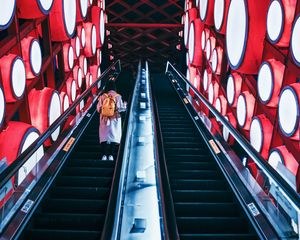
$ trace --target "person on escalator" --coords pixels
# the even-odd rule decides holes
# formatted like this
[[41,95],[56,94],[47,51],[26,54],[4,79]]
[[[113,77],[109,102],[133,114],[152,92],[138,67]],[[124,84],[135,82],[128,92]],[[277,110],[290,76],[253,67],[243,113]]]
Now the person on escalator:
[[121,139],[122,129],[121,119],[120,112],[125,111],[126,107],[122,100],[122,96],[117,93],[114,79],[110,79],[106,84],[103,92],[98,99],[97,110],[100,114],[99,135],[99,139],[101,147],[102,154],[102,160],[109,160],[113,161],[114,159],[113,155],[117,149]]

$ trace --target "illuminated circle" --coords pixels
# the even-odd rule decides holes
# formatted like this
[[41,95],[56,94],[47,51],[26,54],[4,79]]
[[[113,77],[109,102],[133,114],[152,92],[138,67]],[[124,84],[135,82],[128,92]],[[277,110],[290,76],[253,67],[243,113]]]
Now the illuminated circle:
[[209,60],[211,56],[211,43],[209,38],[206,43],[206,56],[207,60]]
[[190,60],[189,59],[189,54],[187,50],[186,55],[186,65],[188,68]]
[[75,46],[76,50],[75,48],[76,51],[75,51],[77,59],[80,55],[80,43],[81,45],[80,40],[78,36],[76,36],[75,41]]
[[63,11],[64,21],[66,28],[67,34],[68,36],[72,36],[74,34],[76,23],[76,0],[63,0]]
[[216,72],[217,71],[218,61],[218,56],[216,48],[213,50],[212,59],[212,68],[213,72]]
[[246,121],[247,110],[246,107],[246,100],[244,96],[244,95],[241,94],[238,98],[237,107],[237,119],[240,126],[243,127],[245,125]]
[[218,111],[219,112],[221,113],[221,103],[220,98],[217,98],[216,100],[215,107]]
[[232,75],[230,75],[228,79],[227,84],[226,90],[228,103],[231,105],[234,103],[235,93],[235,89],[234,80]]
[[80,103],[80,112],[84,107],[84,101],[83,99]]
[[72,46],[70,44],[68,52],[68,60],[69,68],[72,69],[74,65],[74,51]]
[[89,4],[92,5],[93,4],[93,0],[89,0]]
[[100,15],[100,41],[102,46],[104,44],[105,36],[105,25],[104,16],[104,12],[105,11],[101,10]]
[[206,47],[206,31],[204,30],[202,31],[201,40],[201,45],[203,51]]
[[101,69],[102,68],[98,67],[97,76],[98,79],[101,75]]
[[88,0],[80,0],[80,9],[81,17],[85,19],[87,15],[88,4]]
[[[59,95],[55,90],[54,92],[51,99],[49,107],[49,127],[61,114],[61,104]],[[51,135],[52,140],[55,141],[57,140],[60,130],[60,127],[58,127]]]
[[211,104],[213,103],[214,99],[214,87],[212,83],[211,82],[208,88],[208,99]]
[[3,91],[1,87],[0,88],[0,127],[3,123],[3,122],[5,114],[5,100]]
[[248,18],[246,10],[245,0],[232,0],[229,7],[227,23],[226,30],[226,38],[227,54],[230,64],[233,69],[237,69],[241,64],[243,60],[245,52],[247,41],[248,24],[247,19]]
[[250,129],[250,142],[251,144],[257,152],[260,152],[262,148],[263,142],[263,137],[262,126],[260,121],[259,118],[255,117],[254,117],[251,124]]
[[300,65],[300,43],[299,39],[300,31],[300,15],[299,15],[296,20],[293,27],[291,39],[291,45],[292,55],[294,60],[299,67]]
[[85,47],[86,43],[86,35],[85,30],[82,26],[81,31],[81,44],[83,48]]
[[295,132],[299,126],[298,127],[299,117],[299,104],[297,95],[293,88],[292,88],[288,86],[283,89],[280,97],[278,109],[279,113],[278,115],[279,119],[279,125],[282,132],[287,136],[292,136]]
[[215,0],[214,5],[214,21],[215,27],[218,31],[222,28],[224,16],[225,4],[224,0]]
[[273,151],[272,149],[269,157],[268,162],[274,169],[277,169],[278,163],[284,164],[283,156],[281,155],[280,151],[279,151],[275,149]]
[[77,77],[78,87],[81,88],[82,84],[83,80],[82,82],[83,79],[82,70],[81,68],[78,68],[78,73]]
[[205,91],[207,91],[208,90],[208,86],[210,81],[208,73],[206,69],[204,70],[203,79],[203,86]]
[[84,58],[83,62],[84,60],[83,65],[83,72],[85,76],[87,73],[87,60],[84,56]]
[[30,64],[32,72],[36,75],[38,75],[40,72],[42,64],[42,55],[40,46],[39,42],[35,39],[31,42],[30,57]]
[[16,0],[1,0],[0,3],[0,30],[5,29],[9,26],[13,18],[15,11]]
[[184,41],[185,45],[187,45],[188,37],[189,31],[188,33],[189,27],[189,16],[188,11],[185,16],[184,29]]
[[206,18],[208,7],[208,1],[210,0],[200,0],[199,3],[200,9],[199,7],[200,13],[200,17],[203,22]]
[[75,80],[72,80],[71,87],[71,97],[72,103],[76,98],[76,84]]
[[192,63],[194,58],[194,53],[195,41],[194,37],[195,38],[194,26],[194,22],[193,21],[190,27],[189,38],[189,45],[188,43],[189,49],[189,59],[190,63]]
[[64,96],[63,111],[67,110],[69,108],[70,104],[68,95],[67,94],[65,95]]
[[264,61],[259,71],[257,83],[258,89],[258,94],[261,101],[266,104],[267,103],[270,101],[273,91],[273,75],[271,65]]
[[283,15],[283,9],[280,2],[281,1],[275,0],[273,1],[272,1],[269,7],[267,15],[267,34],[271,42],[274,43],[278,42],[282,34],[283,30],[283,20],[284,22]]
[[96,33],[96,29],[95,25],[93,25],[92,30],[92,37],[91,35],[92,39],[92,54],[94,55],[96,52],[96,42],[97,38]]
[[26,77],[25,68],[23,60],[19,57],[16,57],[14,61],[12,67],[12,72],[11,76],[12,82],[12,86],[14,93],[14,94],[18,99],[22,97],[24,93],[26,82]]
[[53,2],[53,0],[39,0],[37,1],[40,7],[40,8],[43,13],[48,13],[50,10],[52,6]]

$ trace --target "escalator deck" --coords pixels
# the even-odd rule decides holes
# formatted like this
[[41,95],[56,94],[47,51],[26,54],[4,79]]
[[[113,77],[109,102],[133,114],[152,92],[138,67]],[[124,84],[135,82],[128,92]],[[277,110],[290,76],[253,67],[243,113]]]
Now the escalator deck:
[[156,94],[159,117],[162,133],[167,168],[175,212],[178,231],[181,239],[258,239],[257,235],[249,223],[225,178],[212,156],[185,108],[175,94],[168,95]]
[[98,134],[98,127],[99,125],[98,114],[95,114],[89,125],[79,141],[54,182],[43,199],[38,209],[34,214],[21,239],[40,240],[56,239],[67,240],[82,240],[99,239],[104,223],[115,165],[114,161],[102,161],[101,158]]

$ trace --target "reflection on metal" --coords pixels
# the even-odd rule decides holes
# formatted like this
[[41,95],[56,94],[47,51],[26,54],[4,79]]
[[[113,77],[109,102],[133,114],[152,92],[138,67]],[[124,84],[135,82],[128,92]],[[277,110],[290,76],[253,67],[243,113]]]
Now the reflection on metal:
[[119,188],[118,199],[116,210],[113,234],[111,239],[154,239],[158,240],[163,238],[163,228],[160,203],[159,188],[157,180],[156,155],[155,149],[154,126],[152,110],[152,101],[149,87],[149,80],[148,65],[146,62],[146,68],[141,70],[141,64],[140,64],[131,107],[125,146],[122,169]]

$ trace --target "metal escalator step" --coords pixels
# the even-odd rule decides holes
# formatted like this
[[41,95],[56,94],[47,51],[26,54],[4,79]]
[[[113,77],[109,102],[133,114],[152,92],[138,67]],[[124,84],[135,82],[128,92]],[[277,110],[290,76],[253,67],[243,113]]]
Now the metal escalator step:
[[258,237],[254,234],[248,233],[235,233],[237,234],[232,233],[224,234],[226,233],[216,234],[213,233],[209,234],[180,234],[180,239],[183,240],[202,240],[200,239],[207,240],[256,240],[257,238]]
[[108,188],[90,187],[59,187],[57,186],[51,190],[50,196],[54,198],[62,198],[69,199],[67,198],[74,199],[108,199],[110,193],[110,189],[107,187]]
[[172,189],[180,190],[219,190],[223,189],[227,186],[225,180],[201,180],[181,179],[170,179],[170,181]]
[[219,173],[215,173],[217,172],[213,170],[181,170],[175,169],[177,170],[170,170],[169,173],[169,177],[173,179],[175,178],[178,179],[208,179],[212,180],[215,179],[219,179],[223,176]]
[[197,202],[212,203],[216,203],[220,202],[223,203],[232,202],[233,198],[232,194],[228,191],[221,189],[219,190],[173,190],[172,195],[173,193],[173,198],[175,202]]
[[39,229],[29,229],[26,234],[26,239],[35,240],[84,240],[91,240],[100,239],[101,235],[101,231],[94,231],[88,230],[90,231],[76,230],[59,230]]
[[216,164],[212,162],[207,161],[207,162],[202,161],[202,162],[189,161],[189,162],[186,161],[184,162],[168,161],[168,167],[169,171],[176,170],[176,169],[189,170],[199,170],[212,169],[216,169]]
[[63,170],[63,176],[95,176],[108,177],[112,177],[114,172],[114,169],[110,168],[102,168],[80,167],[69,167]]
[[81,167],[94,167],[98,168],[99,167],[104,168],[108,168],[108,169],[112,168],[113,170],[115,163],[114,161],[103,161],[100,159],[100,155],[99,153],[98,159],[87,159],[89,158],[83,159],[73,158],[69,160],[67,164],[68,166]]
[[108,177],[81,177],[75,176],[77,177],[71,176],[63,176],[59,177],[56,183],[59,186],[68,186],[75,187],[73,186],[84,187],[109,187],[111,184],[112,179]]

